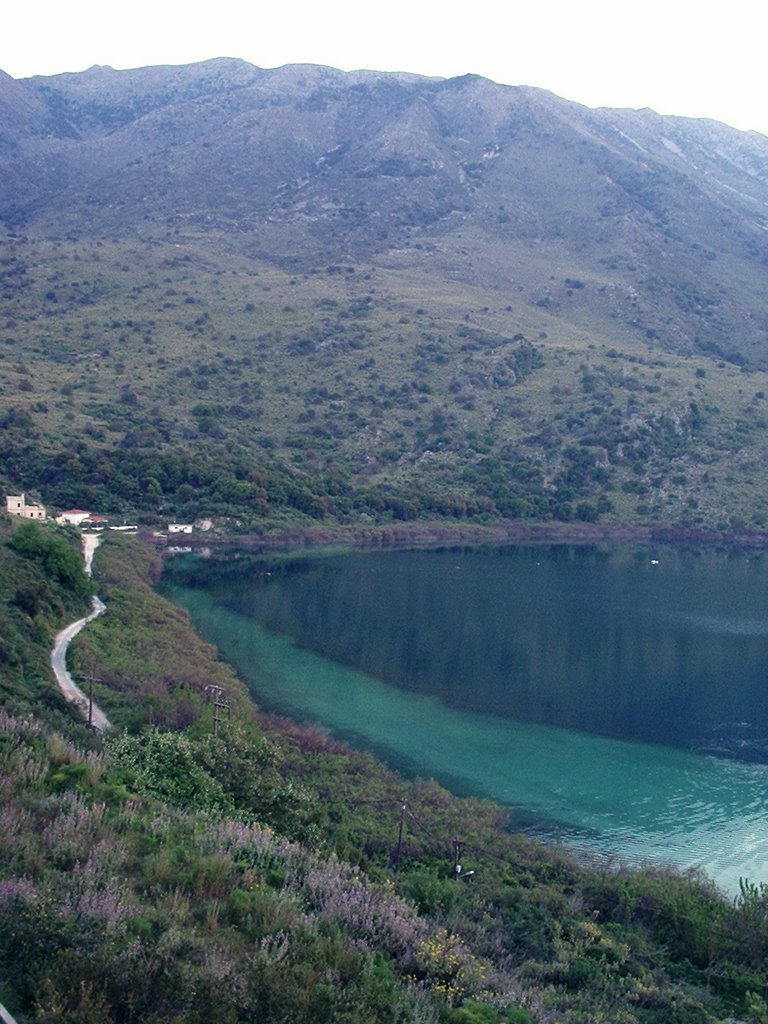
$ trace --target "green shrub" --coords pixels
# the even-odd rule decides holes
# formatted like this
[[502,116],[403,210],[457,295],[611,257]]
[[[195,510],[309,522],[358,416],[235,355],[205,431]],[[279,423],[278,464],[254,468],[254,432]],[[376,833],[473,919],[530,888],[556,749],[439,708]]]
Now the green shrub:
[[83,599],[90,595],[93,589],[91,582],[84,572],[83,560],[79,553],[57,530],[41,527],[37,522],[24,522],[19,525],[7,543],[13,551],[37,565],[46,575],[67,589],[74,595]]
[[159,731],[153,729],[139,736],[124,735],[107,740],[107,748],[115,764],[127,774],[129,780],[139,792],[151,795],[176,807],[205,811],[225,812],[233,806],[219,782],[200,763],[195,744],[185,734]]

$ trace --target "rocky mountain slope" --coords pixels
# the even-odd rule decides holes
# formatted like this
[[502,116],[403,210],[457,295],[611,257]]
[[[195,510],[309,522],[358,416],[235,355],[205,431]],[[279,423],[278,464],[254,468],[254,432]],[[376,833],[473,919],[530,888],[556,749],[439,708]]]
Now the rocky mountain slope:
[[[561,286],[566,276],[582,279],[589,316],[599,321],[615,317],[623,327],[685,352],[700,347],[765,365],[768,315],[762,296],[767,245],[768,139],[710,122],[661,117],[650,111],[589,110],[536,89],[504,87],[471,75],[449,81],[301,66],[265,71],[231,59],[197,65],[118,72],[100,66],[83,73],[2,83],[3,125],[0,213],[9,225],[108,235],[127,231],[157,234],[211,226],[226,231],[234,248],[303,269],[319,261],[393,257],[418,265],[420,259],[444,262],[446,272],[513,291],[522,278],[528,302],[567,307]],[[546,265],[564,268],[554,288]]]

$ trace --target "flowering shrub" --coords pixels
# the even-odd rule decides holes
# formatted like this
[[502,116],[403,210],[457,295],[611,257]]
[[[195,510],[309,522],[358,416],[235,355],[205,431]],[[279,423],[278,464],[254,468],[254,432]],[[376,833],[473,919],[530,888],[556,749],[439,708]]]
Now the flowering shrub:
[[433,990],[442,994],[453,1004],[470,994],[481,993],[488,980],[488,965],[472,954],[460,937],[441,928],[420,944],[417,953],[417,964],[420,975],[428,981]]

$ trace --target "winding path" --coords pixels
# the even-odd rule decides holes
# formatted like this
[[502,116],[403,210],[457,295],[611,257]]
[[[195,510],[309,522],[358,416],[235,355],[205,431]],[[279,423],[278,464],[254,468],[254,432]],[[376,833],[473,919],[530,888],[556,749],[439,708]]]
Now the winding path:
[[[87,616],[70,624],[56,635],[51,657],[51,664],[59,687],[67,701],[74,703],[85,717],[89,719],[89,699],[75,683],[66,666],[66,656],[69,643],[87,624],[105,611],[106,607],[99,597],[93,596],[92,601],[93,611]],[[82,537],[86,573],[90,576],[92,572],[92,562],[94,553],[101,539],[98,535],[86,534]],[[91,703],[90,725],[97,731],[103,731],[111,726],[108,718],[96,704]]]

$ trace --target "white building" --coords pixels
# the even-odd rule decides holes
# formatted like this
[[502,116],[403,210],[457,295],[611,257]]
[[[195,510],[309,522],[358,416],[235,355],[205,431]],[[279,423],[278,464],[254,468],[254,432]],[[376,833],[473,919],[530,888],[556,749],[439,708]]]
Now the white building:
[[8,514],[28,519],[39,520],[46,520],[46,510],[44,506],[27,503],[24,492],[20,495],[13,495],[7,496],[6,500],[7,510]]
[[191,534],[193,531],[193,524],[170,523],[168,526],[168,534],[175,534],[182,533],[185,534]]
[[70,524],[75,526],[79,526],[90,517],[90,512],[79,509],[72,509],[61,513],[56,519],[56,522],[62,524]]

